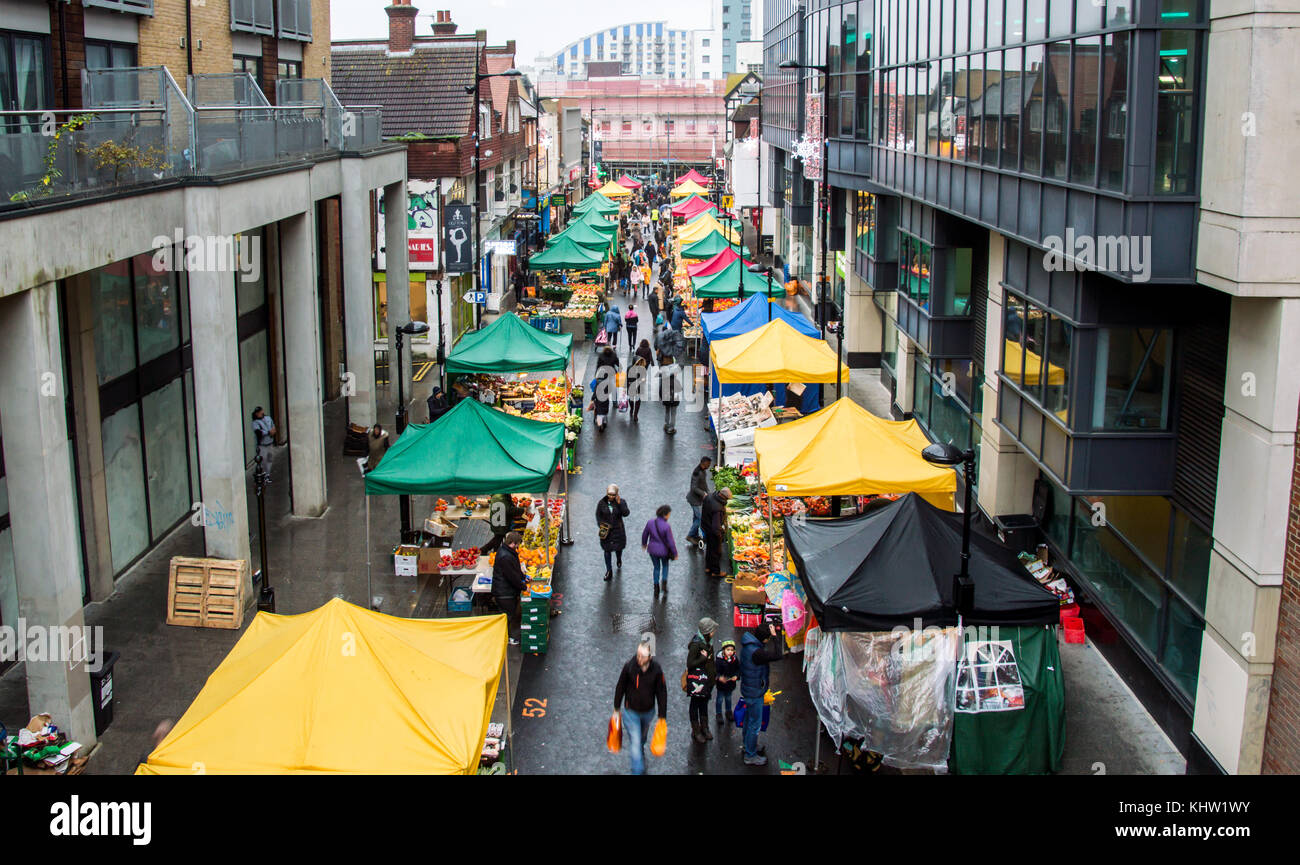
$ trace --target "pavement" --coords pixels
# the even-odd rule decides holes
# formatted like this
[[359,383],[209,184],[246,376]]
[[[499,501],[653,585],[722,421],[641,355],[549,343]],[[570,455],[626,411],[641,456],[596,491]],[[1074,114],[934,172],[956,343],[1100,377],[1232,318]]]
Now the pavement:
[[[668,683],[669,735],[666,756],[648,761],[650,774],[776,774],[781,761],[814,767],[817,755],[826,772],[839,769],[830,740],[819,733],[797,654],[772,668],[772,689],[780,692],[764,742],[770,761],[766,768],[746,767],[741,761],[739,729],[712,724],[715,740],[703,746],[691,742],[686,699],[677,684],[698,618],[706,615],[721,623],[714,645],[733,636],[729,585],[703,576],[702,554],[684,549],[691,513],[684,500],[690,469],[713,448],[702,414],[682,405],[675,437],[663,433],[663,406],[647,402],[636,425],[620,412],[601,436],[587,417],[576,454],[582,472],[571,476],[571,546],[561,548],[554,581],[561,614],[552,620],[548,654],[522,657],[514,646],[508,653],[510,698],[503,677],[493,718],[503,721],[513,705],[513,771],[532,774],[614,774],[628,771],[626,755],[610,755],[603,744],[617,677],[643,632],[653,633]],[[161,719],[179,719],[242,632],[167,626],[164,622],[168,562],[173,555],[202,555],[201,530],[185,523],[119,580],[111,598],[86,607],[86,623],[102,627],[107,648],[122,652],[114,673],[114,718],[86,768],[89,774],[129,774],[151,748],[151,734]],[[395,541],[399,502],[392,496],[372,500],[372,589],[367,585],[365,501],[355,458],[342,455],[344,404],[338,400],[325,406],[330,508],[320,519],[300,519],[289,515],[287,452],[276,460],[274,482],[266,492],[270,581],[281,613],[308,612],[336,596],[364,606],[371,593],[383,611],[404,616],[444,616],[443,596],[432,580],[393,576],[385,554]],[[1061,646],[1068,702],[1064,774],[1182,773],[1183,759],[1097,651],[1089,644]],[[594,504],[609,482],[618,483],[631,508],[623,569],[607,584],[594,522]],[[668,596],[653,597],[649,558],[638,548],[640,530],[659,504],[668,504],[681,555],[671,566]],[[27,706],[23,664],[0,676],[0,719],[14,729],[39,708]],[[873,411],[887,415],[888,396],[874,371],[853,371],[849,394]],[[416,387],[411,420],[423,421],[430,378]],[[575,345],[579,381],[584,381],[592,344]],[[433,505],[427,497],[413,497],[412,512],[417,520]],[[648,308],[640,301],[641,337],[651,336]],[[256,526],[256,503],[249,475],[250,524]],[[381,405],[381,417],[392,417],[391,406]]]

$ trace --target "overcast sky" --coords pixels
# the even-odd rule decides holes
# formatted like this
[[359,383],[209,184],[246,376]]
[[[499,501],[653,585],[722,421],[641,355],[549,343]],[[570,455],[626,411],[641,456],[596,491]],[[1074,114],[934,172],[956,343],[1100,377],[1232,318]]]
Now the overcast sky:
[[[557,52],[571,41],[595,31],[626,23],[650,20],[664,20],[673,28],[696,29],[709,27],[711,3],[694,0],[651,0],[645,3],[625,0],[456,0],[413,0],[420,13],[416,20],[416,35],[429,35],[436,10],[450,10],[460,34],[486,28],[490,44],[502,44],[509,39],[517,40],[517,63],[531,65],[539,54]],[[383,37],[388,33],[387,0],[331,0],[331,39]]]

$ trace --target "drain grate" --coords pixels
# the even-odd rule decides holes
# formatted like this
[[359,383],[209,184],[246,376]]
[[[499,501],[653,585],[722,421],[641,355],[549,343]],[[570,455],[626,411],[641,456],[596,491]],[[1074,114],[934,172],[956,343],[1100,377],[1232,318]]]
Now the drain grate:
[[658,634],[661,630],[660,624],[654,614],[613,614],[612,619],[612,632],[637,636],[647,632]]

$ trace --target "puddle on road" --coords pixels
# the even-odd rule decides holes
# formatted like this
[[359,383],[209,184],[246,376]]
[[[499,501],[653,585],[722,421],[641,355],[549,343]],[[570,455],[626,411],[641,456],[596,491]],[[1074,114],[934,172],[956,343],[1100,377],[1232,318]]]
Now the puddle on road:
[[658,634],[661,630],[661,626],[654,614],[613,614],[612,619],[612,633],[618,633],[631,634],[637,636],[647,632]]

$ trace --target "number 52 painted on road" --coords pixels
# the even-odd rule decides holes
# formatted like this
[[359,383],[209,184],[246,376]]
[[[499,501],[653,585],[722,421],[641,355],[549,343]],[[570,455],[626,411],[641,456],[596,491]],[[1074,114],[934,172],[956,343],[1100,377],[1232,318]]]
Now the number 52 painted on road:
[[547,703],[546,699],[528,698],[524,702],[524,707],[521,713],[523,717],[544,717],[546,714],[546,707]]

